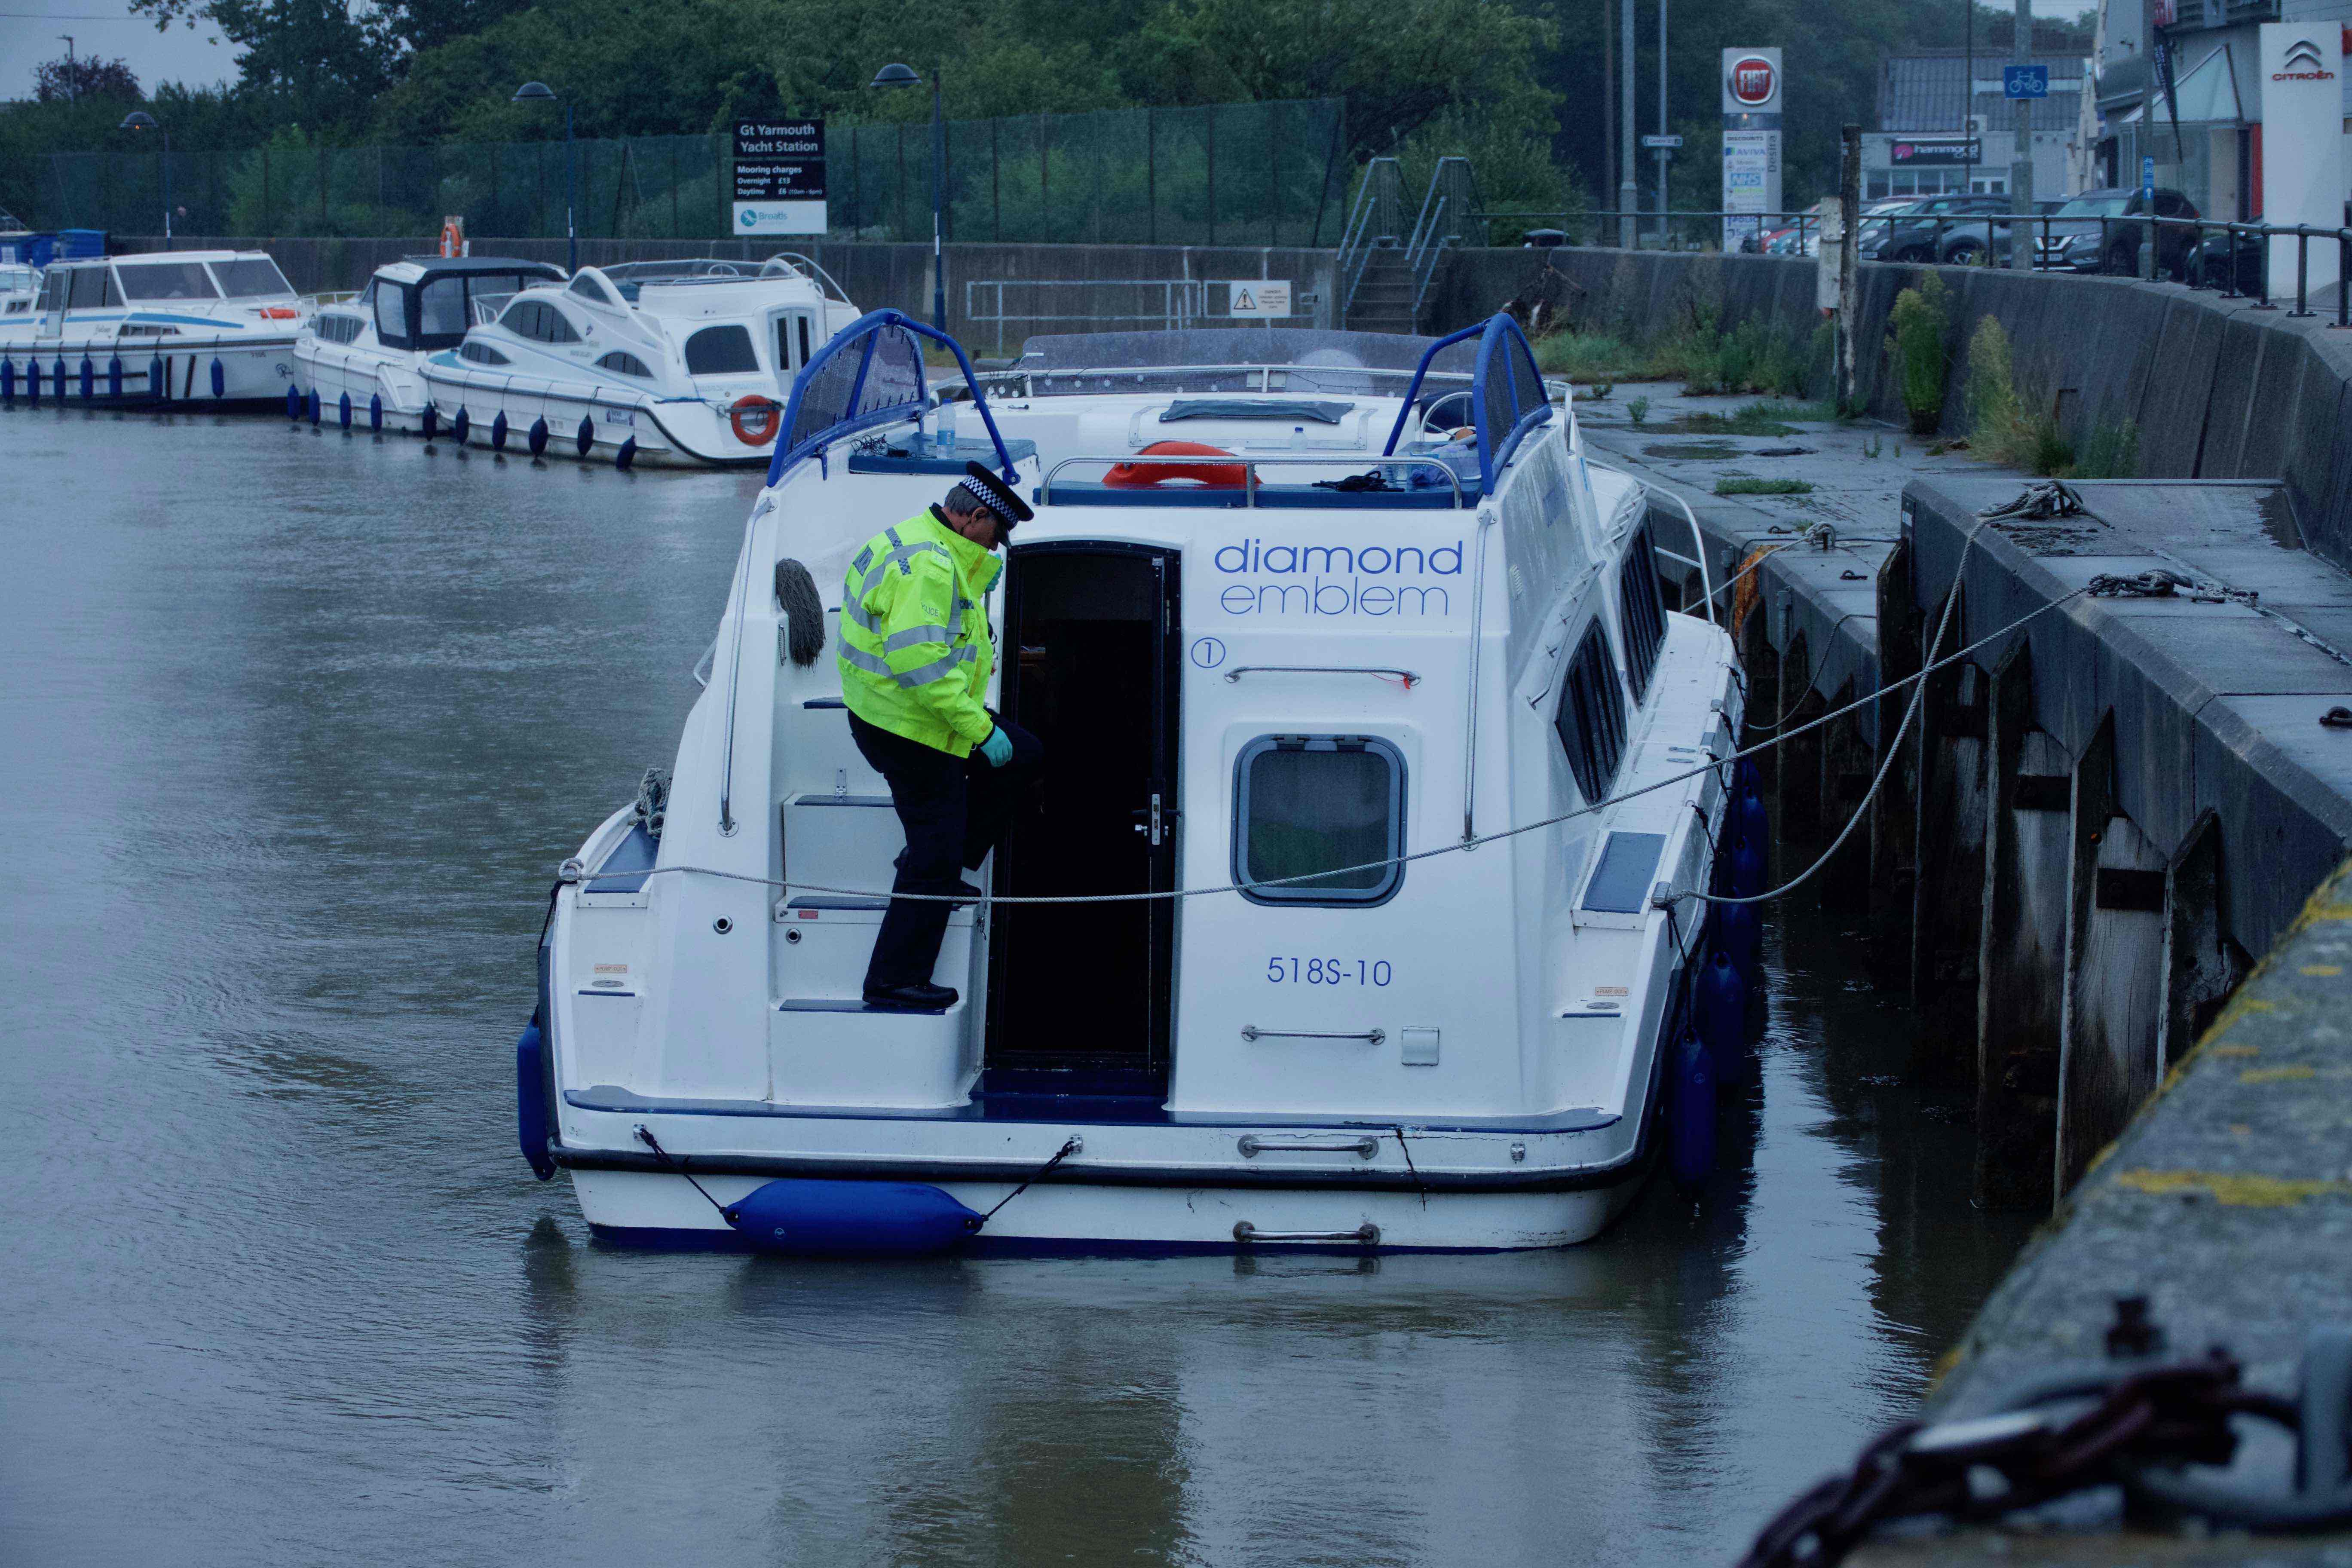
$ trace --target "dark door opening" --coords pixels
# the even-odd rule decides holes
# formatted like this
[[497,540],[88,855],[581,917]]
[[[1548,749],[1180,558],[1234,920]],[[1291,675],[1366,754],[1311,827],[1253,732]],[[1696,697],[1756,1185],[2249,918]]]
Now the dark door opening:
[[[1012,897],[1162,891],[1175,885],[1177,554],[1141,546],[1044,544],[1012,551],[1005,613],[1003,713],[1040,737],[1047,758],[1034,808],[1017,815],[995,868],[995,891]],[[988,1068],[1115,1071],[1133,1092],[1166,1079],[1175,911],[1169,900],[1122,903],[995,907],[991,915]]]

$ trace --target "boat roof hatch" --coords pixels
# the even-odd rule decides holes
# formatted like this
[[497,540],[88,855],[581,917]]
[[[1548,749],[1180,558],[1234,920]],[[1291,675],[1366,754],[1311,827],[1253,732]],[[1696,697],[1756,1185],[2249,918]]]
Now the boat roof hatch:
[[930,402],[919,338],[939,342],[952,353],[987,430],[1003,476],[1009,481],[1015,478],[1014,463],[962,348],[950,335],[917,321],[894,309],[873,310],[846,326],[814,354],[794,380],[767,482],[773,487],[796,462],[857,430],[901,420],[927,407]]

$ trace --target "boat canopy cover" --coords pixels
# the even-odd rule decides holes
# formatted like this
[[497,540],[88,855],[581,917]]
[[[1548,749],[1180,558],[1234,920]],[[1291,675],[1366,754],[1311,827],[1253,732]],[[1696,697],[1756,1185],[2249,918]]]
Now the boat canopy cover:
[[845,327],[815,353],[795,379],[768,480],[772,486],[799,459],[858,429],[903,419],[927,407],[929,397],[919,339],[934,340],[952,352],[995,448],[1000,469],[1010,481],[1015,468],[962,348],[951,338],[892,309],[872,311]]
[[1430,343],[1423,353],[1383,453],[1393,456],[1426,373],[1442,352],[1476,339],[1471,400],[1482,488],[1491,495],[1496,476],[1526,434],[1549,420],[1551,414],[1549,394],[1524,331],[1508,313],[1499,312],[1487,320]]

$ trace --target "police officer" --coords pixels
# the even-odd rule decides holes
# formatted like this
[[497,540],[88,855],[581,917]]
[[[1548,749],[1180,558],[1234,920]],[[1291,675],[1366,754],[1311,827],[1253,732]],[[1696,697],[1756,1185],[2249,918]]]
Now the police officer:
[[[1042,763],[1042,744],[1024,729],[1002,723],[982,700],[996,662],[985,600],[1003,570],[997,552],[1015,524],[1034,515],[1009,483],[974,461],[943,501],[872,538],[851,562],[844,589],[838,662],[850,729],[861,752],[887,781],[908,842],[897,863],[893,891],[977,898],[980,890],[961,879],[958,867],[975,870],[1002,837],[1014,803]],[[892,900],[880,927],[862,989],[867,1005],[899,1010],[943,1010],[958,1001],[956,990],[930,983],[951,906],[948,901]]]

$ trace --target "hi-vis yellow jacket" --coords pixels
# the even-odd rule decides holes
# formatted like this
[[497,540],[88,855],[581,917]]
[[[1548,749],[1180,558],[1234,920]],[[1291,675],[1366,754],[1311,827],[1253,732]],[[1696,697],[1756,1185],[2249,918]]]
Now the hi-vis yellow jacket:
[[984,598],[1002,573],[1003,563],[994,553],[957,533],[929,511],[878,533],[852,559],[844,587],[838,660],[845,703],[850,711],[872,725],[959,757],[967,756],[995,728],[982,702],[995,660]]

